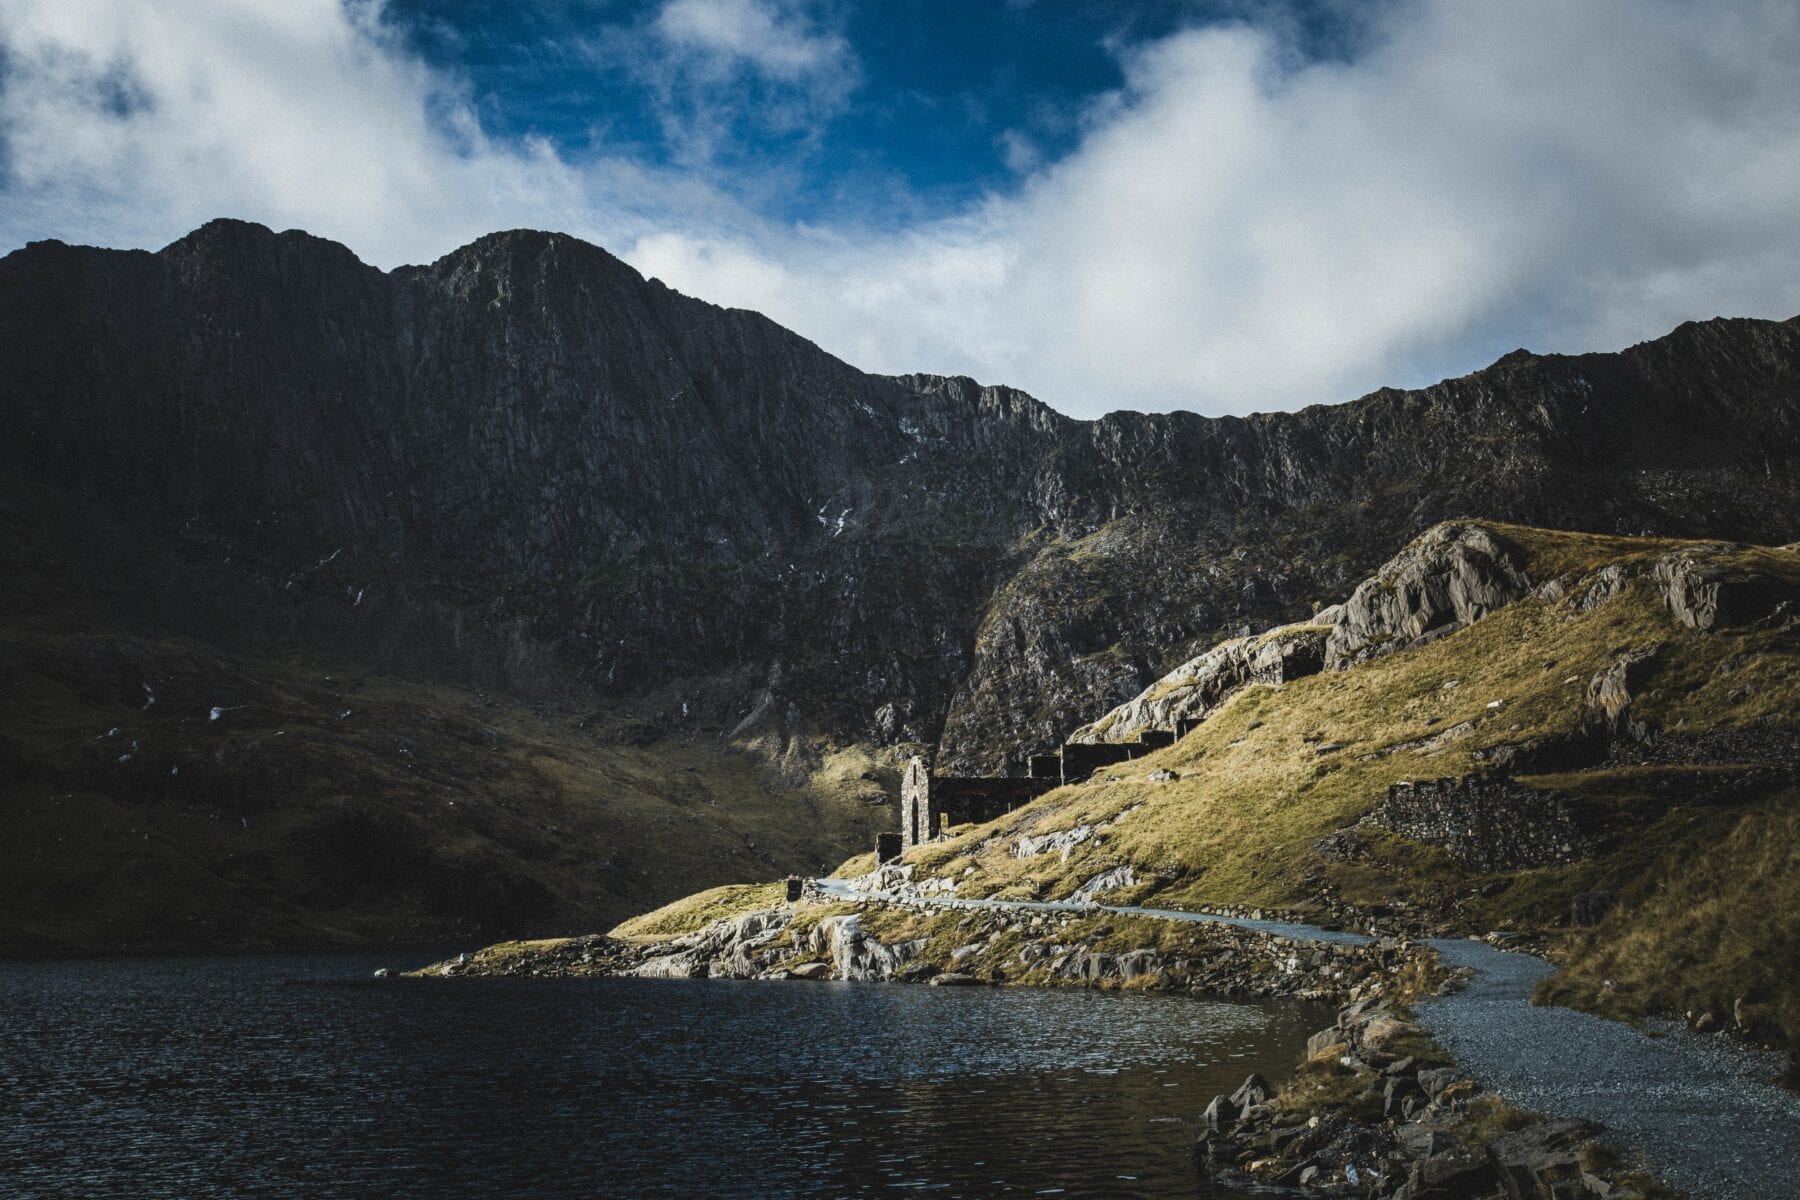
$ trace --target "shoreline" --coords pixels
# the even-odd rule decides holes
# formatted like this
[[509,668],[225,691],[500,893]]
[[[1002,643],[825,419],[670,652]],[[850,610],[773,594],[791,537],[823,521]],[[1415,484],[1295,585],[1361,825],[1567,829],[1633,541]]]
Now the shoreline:
[[[1510,1104],[1519,1086],[1497,1076],[1493,1059],[1457,1054],[1456,1021],[1445,1019],[1479,999],[1481,975],[1502,964],[1524,965],[1534,979],[1555,969],[1507,936],[1450,940],[1383,935],[1378,921],[1367,935],[1285,921],[1261,909],[1196,912],[1069,902],[1016,902],[961,898],[924,889],[900,875],[875,874],[857,881],[809,880],[801,901],[727,917],[690,931],[627,941],[605,935],[501,944],[414,972],[431,977],[624,975],[782,980],[855,979],[943,986],[1076,986],[1165,990],[1227,1000],[1290,999],[1341,1004],[1336,1024],[1315,1034],[1279,1090],[1263,1079],[1239,1097],[1215,1097],[1195,1160],[1209,1170],[1297,1188],[1296,1195],[1350,1195],[1420,1200],[1428,1196],[1597,1196],[1650,1200],[1676,1195],[1651,1173],[1643,1148],[1662,1146],[1631,1121],[1599,1120],[1555,1094],[1527,1094],[1549,1117]],[[1529,987],[1508,997],[1510,1020],[1593,1021],[1627,1038],[1651,1039],[1637,1027],[1568,1009],[1532,1007]],[[1689,1162],[1679,1172],[1689,1187],[1712,1181]],[[1727,1081],[1744,1093],[1765,1087],[1742,1071]],[[1769,1084],[1770,1104],[1800,1106],[1800,1099]],[[1702,1036],[1681,1031],[1667,1045]],[[1501,1054],[1525,1059],[1510,1043]]]
[[813,900],[717,920],[694,932],[633,943],[604,935],[503,944],[414,971],[424,977],[575,977],[599,975],[796,981],[846,979],[948,986],[1075,986],[1164,990],[1226,1000],[1289,999],[1340,1004],[1337,1024],[1314,1035],[1280,1089],[1255,1075],[1232,1097],[1215,1097],[1204,1114],[1206,1129],[1192,1151],[1198,1169],[1226,1181],[1239,1173],[1260,1186],[1289,1187],[1294,1195],[1423,1198],[1486,1195],[1475,1191],[1431,1191],[1440,1175],[1469,1185],[1507,1168],[1551,1187],[1593,1174],[1619,1199],[1667,1197],[1627,1156],[1601,1144],[1599,1127],[1548,1120],[1508,1107],[1469,1078],[1416,1020],[1408,1002],[1454,989],[1434,947],[1409,939],[1375,937],[1253,918],[1093,905],[1015,905],[882,890],[850,891],[840,886],[810,889]]

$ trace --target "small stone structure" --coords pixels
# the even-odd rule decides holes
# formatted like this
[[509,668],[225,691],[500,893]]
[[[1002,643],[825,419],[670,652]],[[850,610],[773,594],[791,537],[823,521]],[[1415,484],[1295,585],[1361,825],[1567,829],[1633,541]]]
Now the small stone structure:
[[[913,757],[903,777],[901,791],[901,846],[906,850],[940,836],[946,826],[991,821],[1062,785],[1083,781],[1096,770],[1173,745],[1185,731],[1149,730],[1130,742],[1068,742],[1052,753],[1030,755],[1026,775],[1022,777],[934,777],[923,758]],[[1188,731],[1199,724],[1186,722]]]
[[902,845],[907,849],[938,837],[946,826],[992,820],[1061,785],[1061,777],[952,777],[934,778],[922,757],[912,759],[903,778],[901,791]]
[[1374,823],[1412,840],[1443,847],[1458,860],[1479,870],[1513,870],[1572,862],[1590,854],[1594,843],[1571,796],[1529,788],[1503,776],[1481,774],[1393,784],[1371,817]]
[[1108,743],[1072,743],[1064,744],[1061,751],[1062,777],[1063,782],[1074,782],[1084,779],[1100,768],[1133,759],[1147,750],[1141,743],[1128,742]]
[[902,855],[904,847],[901,834],[897,832],[879,832],[876,841],[876,857],[878,866],[897,861]]

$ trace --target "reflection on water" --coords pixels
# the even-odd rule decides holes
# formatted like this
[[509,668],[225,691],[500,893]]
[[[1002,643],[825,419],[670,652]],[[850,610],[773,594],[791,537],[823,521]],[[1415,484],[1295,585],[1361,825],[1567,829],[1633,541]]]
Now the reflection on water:
[[1139,994],[827,984],[652,981],[367,981],[371,969],[398,960],[338,955],[0,965],[0,1195],[236,1195],[257,1192],[319,1195],[637,1197],[844,1197],[924,1191],[943,1196],[1191,1197],[1202,1193],[1186,1157],[1203,1103],[1253,1070],[1278,1071],[1329,1013],[1288,1004],[1249,1007]]

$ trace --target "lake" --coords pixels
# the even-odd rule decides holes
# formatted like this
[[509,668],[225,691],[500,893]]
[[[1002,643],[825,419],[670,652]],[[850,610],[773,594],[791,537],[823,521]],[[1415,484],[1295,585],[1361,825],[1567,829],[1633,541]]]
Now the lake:
[[415,968],[440,951],[0,963],[0,1196],[295,1195],[631,1197],[857,1197],[925,1192],[941,1196],[1191,1197],[1209,1194],[1186,1158],[1203,1104],[1256,1070],[1276,1075],[1333,1012],[1321,1006],[1216,1003],[1158,994],[854,984],[627,980],[371,980],[375,967]]

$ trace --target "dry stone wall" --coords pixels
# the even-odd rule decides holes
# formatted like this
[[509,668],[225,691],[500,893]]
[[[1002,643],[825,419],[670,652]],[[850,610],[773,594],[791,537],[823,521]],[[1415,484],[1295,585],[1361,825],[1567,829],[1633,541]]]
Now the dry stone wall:
[[1463,777],[1396,783],[1372,816],[1374,823],[1404,837],[1445,848],[1460,861],[1479,870],[1512,870],[1571,862],[1587,856],[1593,849],[1593,838],[1570,796],[1536,790],[1499,776],[1471,775]]

